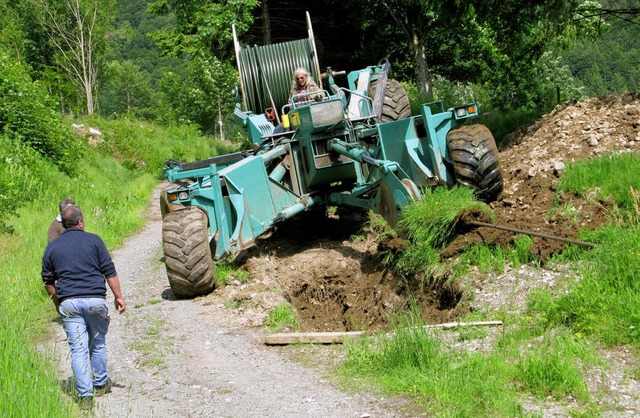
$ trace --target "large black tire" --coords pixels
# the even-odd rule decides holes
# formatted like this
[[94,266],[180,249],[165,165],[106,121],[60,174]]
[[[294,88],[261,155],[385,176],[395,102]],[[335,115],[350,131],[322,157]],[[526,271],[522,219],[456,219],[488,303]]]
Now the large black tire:
[[[389,79],[387,83],[381,117],[381,122],[388,122],[408,118],[411,114],[410,102],[409,101],[408,96],[404,88],[397,80]],[[371,83],[368,91],[369,97],[374,98],[377,88],[377,80]]]
[[172,291],[178,298],[189,298],[210,293],[216,286],[216,277],[215,266],[208,240],[207,214],[197,207],[189,207],[182,210],[167,213],[163,221],[162,235],[165,266]]
[[493,136],[487,127],[479,124],[462,126],[449,132],[447,139],[448,148],[452,159],[456,182],[474,189],[479,199],[488,202],[495,201],[503,190],[503,179],[499,161],[498,150]]

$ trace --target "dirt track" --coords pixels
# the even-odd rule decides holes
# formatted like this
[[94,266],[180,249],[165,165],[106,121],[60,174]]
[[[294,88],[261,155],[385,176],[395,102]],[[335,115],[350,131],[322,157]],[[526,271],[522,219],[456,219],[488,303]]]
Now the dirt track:
[[[407,285],[380,267],[377,244],[366,238],[357,239],[364,217],[356,213],[339,217],[295,219],[258,242],[258,246],[244,255],[241,266],[251,277],[249,284],[233,283],[197,300],[175,300],[170,292],[162,264],[160,221],[155,198],[146,229],[113,254],[130,310],[124,315],[115,317],[108,338],[111,373],[116,385],[112,394],[98,400],[97,416],[168,416],[209,417],[282,416],[388,417],[416,416],[401,399],[384,400],[373,394],[348,395],[282,353],[283,349],[264,346],[262,324],[271,309],[286,299],[294,303],[302,322],[302,331],[335,331],[385,328],[389,312],[405,303]],[[549,216],[556,178],[567,162],[612,152],[636,151],[640,145],[640,100],[636,95],[592,100],[560,107],[536,124],[511,138],[508,147],[500,151],[505,180],[505,193],[493,206],[498,224],[555,235],[576,238],[579,228],[595,228],[603,221],[606,208],[602,202],[571,200],[579,217],[571,222],[560,214]],[[496,306],[525,298],[529,284],[554,282],[558,273],[516,271],[478,283]],[[432,323],[452,321],[469,308],[457,303],[465,297],[461,290],[447,286],[424,289],[420,299],[426,319]],[[454,257],[458,249],[478,240],[509,244],[514,234],[483,228],[459,236],[447,250]],[[68,351],[62,330],[56,325],[60,380],[70,379]],[[535,239],[536,250],[543,260],[562,246],[561,242]],[[632,396],[638,385],[622,388],[616,380],[616,396]],[[330,367],[336,359],[333,352],[323,351],[324,367]],[[601,381],[595,385],[604,392],[614,383]],[[627,352],[615,352],[624,361],[633,361]],[[640,413],[637,400],[627,409]],[[314,359],[318,352],[307,353]]]

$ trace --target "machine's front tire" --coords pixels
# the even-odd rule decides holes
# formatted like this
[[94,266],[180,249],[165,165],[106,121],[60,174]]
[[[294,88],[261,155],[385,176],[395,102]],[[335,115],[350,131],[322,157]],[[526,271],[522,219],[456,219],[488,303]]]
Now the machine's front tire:
[[189,298],[210,293],[216,286],[216,275],[215,266],[208,240],[207,214],[197,207],[189,207],[182,210],[168,213],[164,216],[162,232],[164,258],[168,279],[173,293],[180,298]]
[[[411,114],[410,104],[407,93],[401,83],[393,79],[389,79],[387,83],[381,117],[381,122],[388,122],[408,118]],[[373,81],[370,86],[368,93],[371,98],[375,97],[377,86],[377,81]]]
[[446,138],[450,154],[453,161],[456,183],[475,189],[479,199],[488,202],[495,201],[503,190],[503,179],[500,166],[497,147],[493,136],[488,128],[483,125],[478,124],[474,125],[466,125],[450,131]]

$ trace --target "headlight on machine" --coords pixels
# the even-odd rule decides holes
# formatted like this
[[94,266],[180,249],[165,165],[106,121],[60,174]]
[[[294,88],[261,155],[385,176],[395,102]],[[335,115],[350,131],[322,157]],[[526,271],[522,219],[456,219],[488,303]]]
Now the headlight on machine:
[[167,197],[170,202],[187,200],[189,199],[189,195],[187,191],[180,191],[178,192],[172,192],[168,193]]
[[470,116],[474,116],[477,115],[477,110],[475,106],[476,105],[465,105],[467,106],[460,107],[455,109],[455,113],[457,118],[462,118]]

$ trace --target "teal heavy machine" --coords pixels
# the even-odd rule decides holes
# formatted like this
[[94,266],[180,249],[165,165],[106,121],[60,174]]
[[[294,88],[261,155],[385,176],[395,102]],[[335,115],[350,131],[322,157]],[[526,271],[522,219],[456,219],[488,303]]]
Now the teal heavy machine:
[[[486,126],[466,123],[478,113],[474,103],[445,110],[441,101],[422,105],[418,115],[411,115],[408,98],[400,83],[389,78],[389,64],[385,62],[346,74],[348,87],[339,87],[334,79],[344,75],[328,68],[321,74],[310,20],[307,14],[308,39],[263,46],[242,47],[233,31],[240,84],[234,116],[253,145],[253,151],[218,156],[195,162],[168,161],[164,174],[173,187],[162,195],[163,243],[167,273],[173,292],[179,297],[191,297],[212,291],[216,284],[214,261],[227,255],[236,253],[253,245],[256,238],[268,231],[275,225],[313,207],[348,206],[369,209],[382,215],[391,226],[396,226],[403,206],[421,198],[420,190],[426,187],[464,185],[474,188],[481,199],[488,201],[495,199],[502,190],[502,178],[495,141]],[[291,98],[290,92],[294,69],[305,67],[316,81],[323,80],[326,87],[320,95],[314,93]],[[276,125],[282,125],[285,132],[274,134]]]

